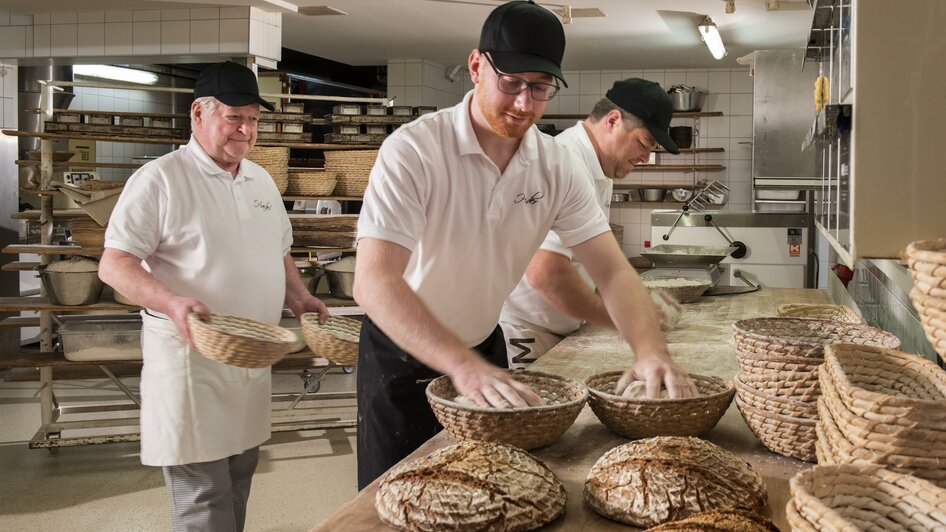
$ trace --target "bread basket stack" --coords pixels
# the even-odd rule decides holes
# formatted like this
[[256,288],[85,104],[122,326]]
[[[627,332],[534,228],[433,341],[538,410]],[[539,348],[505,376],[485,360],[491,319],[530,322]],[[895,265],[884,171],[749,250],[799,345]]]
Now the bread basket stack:
[[68,222],[69,229],[73,242],[85,248],[104,248],[105,234],[107,226],[101,226],[93,218],[76,218]]
[[533,407],[500,409],[467,404],[457,401],[459,395],[448,376],[442,376],[431,381],[426,390],[427,398],[437,419],[444,428],[459,440],[482,440],[509,444],[527,450],[548,445],[557,439],[572,425],[588,399],[588,389],[579,382],[549,374],[527,371],[515,371],[511,373],[514,379],[527,385],[546,401],[546,405]]
[[590,392],[589,402],[594,413],[607,427],[617,434],[631,439],[646,438],[657,436],[698,436],[713,428],[728,408],[735,394],[733,383],[717,377],[690,375],[701,394],[696,397],[681,399],[645,399],[627,398],[612,394],[622,371],[613,371],[592,376],[585,382]]
[[946,491],[924,480],[865,464],[844,465],[820,465],[801,472],[790,480],[791,497],[786,508],[786,519],[794,532],[877,530],[946,530]]
[[860,324],[864,323],[861,317],[854,311],[850,308],[844,305],[814,304],[785,304],[777,307],[777,313],[778,317],[787,317],[830,320],[848,323]]
[[289,148],[283,147],[268,147],[256,146],[249,151],[246,157],[266,170],[272,177],[278,191],[281,194],[286,193],[289,182],[288,168]]
[[337,179],[335,174],[318,168],[290,168],[288,171],[288,181],[285,193],[289,195],[314,196],[330,196],[335,188]]
[[350,367],[356,366],[358,361],[358,349],[361,327],[361,322],[353,318],[342,316],[330,316],[324,324],[319,323],[319,314],[313,312],[303,314],[300,319],[301,329],[307,345],[314,354],[341,366]]
[[811,462],[815,461],[816,423],[818,419],[817,400],[821,393],[818,384],[818,366],[824,361],[824,346],[839,343],[852,343],[897,348],[901,344],[896,337],[884,331],[867,326],[826,320],[791,318],[757,318],[734,322],[733,330],[737,359],[742,370],[735,378],[737,406],[752,431],[768,449],[780,454]]
[[914,287],[910,293],[911,300],[918,313],[927,338],[940,357],[946,358],[946,238],[937,240],[919,241],[911,243],[906,250],[906,256],[914,282]]
[[338,177],[334,192],[336,195],[347,196],[363,196],[367,186],[370,173],[378,154],[378,150],[334,150],[325,152],[325,172]]
[[290,353],[297,340],[296,335],[288,329],[236,316],[213,313],[209,322],[204,321],[196,314],[190,314],[187,321],[192,339],[198,351],[203,355],[218,362],[245,368],[261,368],[271,366]]
[[819,463],[836,464],[863,462],[878,464],[897,472],[914,475],[946,488],[946,373],[934,363],[915,355],[882,348],[854,345],[837,345],[826,348],[826,359],[819,376],[822,395],[818,405],[820,420],[817,428]]

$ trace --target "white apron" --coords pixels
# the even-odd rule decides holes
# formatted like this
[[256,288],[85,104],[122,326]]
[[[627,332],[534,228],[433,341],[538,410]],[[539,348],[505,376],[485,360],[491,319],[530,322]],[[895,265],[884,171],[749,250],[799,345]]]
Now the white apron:
[[184,344],[171,320],[151,316],[142,310],[143,325],[142,344],[144,363],[141,376],[141,463],[151,466],[178,465],[211,461],[239,454],[264,442],[270,438],[271,378],[270,368],[246,369],[219,363],[205,357]]
[[514,323],[500,320],[500,324],[505,338],[509,368],[526,368],[533,362],[543,355],[563,339],[564,337],[534,325],[523,322]]

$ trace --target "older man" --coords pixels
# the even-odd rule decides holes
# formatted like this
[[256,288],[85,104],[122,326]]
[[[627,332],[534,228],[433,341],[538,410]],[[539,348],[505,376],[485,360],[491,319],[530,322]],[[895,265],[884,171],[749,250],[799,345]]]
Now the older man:
[[[598,101],[587,118],[555,137],[556,143],[568,150],[584,169],[583,175],[595,188],[597,206],[608,216],[614,180],[626,177],[635,166],[647,161],[658,143],[671,153],[679,152],[668,132],[673,110],[670,96],[656,83],[638,78],[616,81],[604,98]],[[615,327],[601,298],[594,293],[595,285],[587,270],[554,232],[550,232],[539,250],[532,259],[524,276],[504,304],[500,320],[507,344],[510,367],[524,367],[541,356],[584,322],[603,327]]]
[[242,530],[252,476],[257,465],[259,445],[270,437],[270,368],[246,369],[219,363],[203,356],[193,348],[186,317],[194,312],[208,319],[211,312],[231,314],[273,324],[278,323],[285,303],[297,316],[314,310],[327,319],[327,307],[306,290],[288,253],[292,242],[290,222],[270,174],[245,157],[256,141],[260,107],[274,108],[260,97],[255,76],[249,68],[230,62],[207,66],[196,82],[191,113],[193,136],[187,145],[142,167],[129,180],[110,220],[99,275],[104,281],[142,307],[144,364],[141,379],[141,463],[162,467],[169,493],[173,530]]
[[507,366],[505,344],[497,322],[502,305],[551,228],[588,265],[623,336],[632,342],[637,357],[632,371],[656,390],[662,382],[678,397],[695,393],[687,375],[671,361],[654,313],[643,287],[616,244],[587,179],[564,152],[533,126],[565,80],[560,67],[565,45],[564,30],[555,15],[531,2],[515,1],[497,7],[484,23],[478,48],[472,51],[467,62],[475,88],[457,106],[424,116],[398,129],[384,142],[372,172],[359,221],[355,297],[369,317],[362,326],[358,374],[358,450],[359,484],[362,488],[440,429],[423,393],[427,382],[441,374],[449,375],[458,391],[481,405],[538,405],[538,395],[499,368]]

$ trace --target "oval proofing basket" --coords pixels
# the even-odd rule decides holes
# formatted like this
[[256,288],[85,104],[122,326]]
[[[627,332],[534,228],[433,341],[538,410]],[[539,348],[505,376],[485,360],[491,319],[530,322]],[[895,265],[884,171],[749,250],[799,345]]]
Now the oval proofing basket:
[[456,438],[462,440],[481,440],[505,443],[527,450],[548,445],[557,439],[572,425],[588,398],[588,389],[579,382],[544,373],[525,371],[516,371],[511,373],[514,379],[529,386],[550,404],[535,407],[500,409],[467,405],[456,402],[457,392],[448,376],[442,376],[433,380],[426,389],[426,395],[434,413],[441,425]]
[[341,316],[330,316],[324,325],[319,323],[319,313],[304,313],[300,319],[302,330],[306,343],[314,354],[341,366],[352,367],[356,366],[358,361],[358,347],[361,328],[361,322],[353,318]]
[[295,334],[290,330],[274,325],[270,325],[246,318],[223,314],[213,313],[210,322],[202,321],[197,314],[189,314],[188,320],[191,336],[197,349],[202,355],[219,362],[245,368],[260,368],[270,366],[285,357],[291,350],[296,340]]
[[729,406],[735,394],[735,389],[732,382],[717,377],[690,375],[700,391],[701,396],[684,399],[633,399],[614,395],[613,390],[623,371],[612,371],[592,376],[585,382],[590,392],[589,403],[596,416],[610,429],[619,435],[633,439],[660,436],[697,436],[710,430],[717,424]]

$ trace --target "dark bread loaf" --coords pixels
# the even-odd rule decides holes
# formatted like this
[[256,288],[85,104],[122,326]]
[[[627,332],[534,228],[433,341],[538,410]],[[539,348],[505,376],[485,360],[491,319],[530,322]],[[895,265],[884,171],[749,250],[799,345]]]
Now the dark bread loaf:
[[779,532],[778,528],[767,518],[758,514],[743,510],[730,509],[732,510],[702,512],[685,519],[668,522],[646,530],[649,532]]
[[522,450],[505,444],[477,441],[466,441],[437,451],[425,457],[396,466],[381,481],[375,503],[380,519],[386,524],[403,531],[523,531],[536,529],[552,521],[564,512],[566,496],[564,486],[544,464]]
[[650,527],[669,521],[686,518],[703,511],[738,508],[759,512],[765,505],[767,497],[764,480],[748,464],[729,452],[712,443],[693,437],[657,437],[632,442],[613,448],[598,460],[589,473],[584,490],[584,499],[596,512],[610,519],[641,527]]

